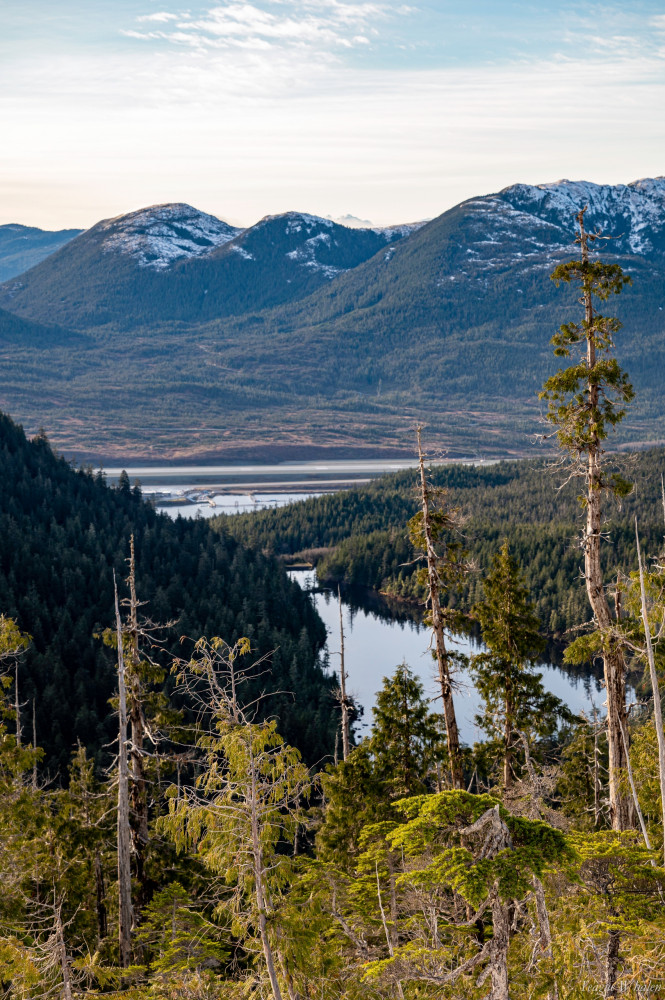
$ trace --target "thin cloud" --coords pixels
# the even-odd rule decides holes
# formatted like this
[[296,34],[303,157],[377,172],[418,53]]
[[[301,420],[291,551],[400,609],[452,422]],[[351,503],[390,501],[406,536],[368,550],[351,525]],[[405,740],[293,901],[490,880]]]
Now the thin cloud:
[[158,12],[151,14],[138,16],[136,19],[138,23],[147,22],[152,22],[163,23],[171,21],[177,21],[181,19],[183,15],[166,12]]
[[271,0],[270,9],[242,0],[228,0],[211,8],[201,17],[183,17],[174,13],[161,12],[136,18],[137,22],[160,22],[164,25],[158,30],[140,31],[134,28],[122,31],[125,37],[152,41],[160,39],[167,43],[205,48],[238,48],[264,50],[270,46],[288,47],[320,54],[371,44],[370,35],[376,35],[377,24],[390,18],[408,16],[414,9],[404,6],[396,11],[387,4],[367,3],[352,4],[334,0],[306,0],[300,3],[293,0]]
[[[650,28],[650,38],[637,52],[623,21],[617,19],[604,31],[602,19],[584,37],[584,51],[557,35],[548,41],[548,56],[522,45],[512,62],[430,66],[410,56],[404,63],[393,57],[411,22],[395,20],[395,8],[386,3],[358,4],[320,0],[208,2],[204,13],[159,20],[123,23],[126,40],[100,59],[96,50],[25,52],[0,65],[0,115],[3,125],[6,203],[25,220],[57,226],[80,224],[160,201],[188,201],[206,210],[250,223],[262,215],[295,207],[325,215],[355,214],[388,223],[432,216],[459,200],[521,180],[540,182],[563,176],[601,181],[626,181],[663,171],[665,84],[662,47],[665,16]],[[26,183],[43,192],[42,200],[26,195]],[[588,122],[593,122],[593,153],[589,153]],[[72,193],[52,198],[53,187]]]

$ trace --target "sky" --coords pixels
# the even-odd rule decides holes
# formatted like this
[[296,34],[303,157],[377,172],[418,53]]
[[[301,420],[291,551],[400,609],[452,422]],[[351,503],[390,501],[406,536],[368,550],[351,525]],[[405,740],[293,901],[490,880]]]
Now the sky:
[[237,225],[250,225],[265,215],[294,210],[338,217],[348,213],[381,225],[432,218],[468,197],[485,194],[517,182],[542,183],[564,178],[616,184],[665,173],[665,4],[648,0],[631,0],[631,4],[509,0],[225,0],[179,4],[159,0],[4,0],[0,4],[0,224],[14,222],[50,229],[91,226],[96,221],[162,202],[185,202]]

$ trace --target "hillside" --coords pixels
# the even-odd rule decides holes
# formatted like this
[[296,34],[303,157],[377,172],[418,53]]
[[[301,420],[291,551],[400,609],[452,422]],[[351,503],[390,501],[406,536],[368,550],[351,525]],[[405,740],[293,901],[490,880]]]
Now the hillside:
[[18,224],[0,225],[0,283],[20,274],[35,266],[52,253],[81,233],[80,229],[72,229],[56,231],[47,231]]
[[82,329],[113,324],[125,329],[174,321],[197,323],[258,310],[300,298],[372,256],[391,240],[399,240],[405,232],[401,226],[393,230],[354,230],[314,216],[294,212],[268,217],[243,231],[185,204],[157,206],[98,223],[43,263],[0,288],[0,304],[22,316],[41,322],[56,322]]
[[[461,591],[451,598],[467,610],[481,597],[481,579],[505,538],[520,562],[544,631],[553,635],[586,622],[589,612],[582,574],[583,558],[579,545],[580,509],[575,483],[558,490],[563,475],[543,460],[524,460],[482,466],[438,466],[432,470],[432,482],[447,489],[450,504],[459,507],[464,520],[463,538],[473,568]],[[286,557],[314,549],[321,581],[382,590],[398,598],[419,602],[423,598],[416,584],[417,555],[408,539],[407,522],[418,511],[417,472],[409,471],[384,476],[363,487],[314,498],[284,508],[215,519],[214,526],[255,547]],[[665,449],[660,448],[617,458],[617,466],[634,484],[634,493],[620,506],[608,503],[604,557],[612,580],[618,568],[627,574],[636,568],[634,516],[638,514],[641,534],[647,542],[647,555],[655,556],[661,549],[663,534],[661,475],[665,474]]]
[[[99,761],[106,761],[115,724],[108,702],[116,687],[114,654],[101,643],[98,634],[113,623],[113,569],[121,583],[126,577],[129,536],[135,534],[137,557],[137,588],[147,616],[158,622],[176,622],[163,636],[168,647],[182,656],[191,649],[191,642],[180,643],[180,636],[219,635],[231,642],[244,635],[250,637],[256,656],[270,655],[271,673],[255,683],[265,690],[281,692],[267,700],[265,710],[280,717],[280,725],[311,763],[320,759],[333,747],[335,723],[329,681],[316,662],[325,637],[323,626],[298,586],[290,582],[276,561],[240,544],[224,530],[214,534],[206,522],[177,520],[156,513],[128,483],[115,490],[107,487],[103,480],[56,457],[43,436],[29,442],[21,429],[0,413],[0,613],[15,619],[20,628],[32,636],[31,646],[19,666],[19,690],[28,718],[35,698],[38,740],[45,750],[47,769],[64,773],[78,738]],[[298,701],[289,693],[298,690]]]
[[612,187],[563,181],[541,186],[516,185],[494,195],[468,200],[423,226],[392,231],[352,230],[304,215],[273,216],[217,246],[159,267],[125,252],[100,251],[101,230],[96,226],[14,283],[4,285],[0,306],[31,320],[76,330],[91,339],[79,354],[54,341],[38,356],[17,335],[0,359],[0,402],[33,428],[48,426],[59,448],[85,459],[264,459],[412,454],[414,423],[425,421],[433,447],[448,449],[450,457],[505,457],[534,453],[541,412],[535,393],[556,366],[548,341],[560,322],[579,315],[573,289],[557,289],[548,277],[557,262],[575,255],[574,214],[586,203],[588,227],[613,238],[593,245],[605,258],[622,264],[634,282],[609,308],[625,323],[617,339],[618,355],[633,380],[637,397],[615,441],[632,444],[665,440],[665,405],[661,390],[665,368],[665,178]]

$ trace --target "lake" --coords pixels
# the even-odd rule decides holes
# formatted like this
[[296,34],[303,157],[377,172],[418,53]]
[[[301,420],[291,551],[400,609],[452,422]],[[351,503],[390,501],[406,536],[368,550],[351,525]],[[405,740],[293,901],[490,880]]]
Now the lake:
[[[135,467],[126,469],[131,480],[140,479],[144,495],[154,497],[157,508],[173,517],[209,517],[281,506],[366,481],[387,472],[414,467],[413,461],[290,463],[268,466]],[[343,596],[346,668],[349,675],[348,689],[365,714],[356,729],[359,736],[369,732],[376,693],[401,662],[405,661],[422,681],[427,695],[434,699],[438,692],[434,661],[428,649],[431,633],[417,622],[418,614],[404,605],[384,601],[379,595],[346,592]],[[574,711],[592,714],[594,705],[600,710],[605,695],[595,677],[572,674],[549,662],[538,665],[546,687]],[[315,570],[293,570],[288,574],[311,593],[311,598],[328,631],[327,653],[331,670],[339,671],[339,614],[336,594],[318,588]],[[456,678],[455,702],[461,737],[468,745],[483,737],[473,719],[481,704],[470,677],[464,674]],[[450,647],[470,656],[483,648],[467,637],[458,637]],[[121,469],[104,470],[110,483],[118,479]]]
[[[392,674],[397,666],[404,660],[423,683],[427,695],[433,699],[439,691],[435,676],[435,663],[429,651],[430,631],[408,617],[407,610],[399,621],[381,601],[367,594],[367,602],[343,594],[343,613],[346,669],[349,676],[347,689],[364,711],[362,724],[355,729],[358,735],[368,734],[372,719],[372,709],[377,691],[382,687],[383,678]],[[594,704],[599,710],[604,700],[604,693],[595,677],[577,677],[552,664],[538,664],[545,687],[563,701],[574,711],[592,713]],[[310,592],[311,598],[328,631],[327,651],[331,670],[339,672],[339,615],[337,594],[330,591],[318,589],[315,570],[291,570],[289,576]],[[480,700],[469,676],[462,673],[456,680],[455,704],[461,739],[469,745],[485,737],[473,721],[480,706]],[[483,647],[466,637],[457,637],[451,648],[467,654],[479,653]],[[440,701],[433,708],[440,712]]]

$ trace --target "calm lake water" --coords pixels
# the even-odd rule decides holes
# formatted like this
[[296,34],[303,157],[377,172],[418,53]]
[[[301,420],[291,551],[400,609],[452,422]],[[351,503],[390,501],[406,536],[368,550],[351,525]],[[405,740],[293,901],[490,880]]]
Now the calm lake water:
[[[362,725],[356,729],[359,735],[367,734],[371,723],[376,692],[382,687],[383,678],[392,674],[404,660],[423,683],[427,695],[433,699],[439,692],[435,678],[435,664],[429,651],[430,631],[405,616],[401,621],[391,617],[391,610],[368,597],[367,604],[343,594],[343,613],[346,669],[349,676],[347,688],[364,710]],[[584,710],[591,714],[594,704],[600,710],[605,695],[594,677],[574,677],[553,664],[540,664],[538,670],[542,673],[544,686],[576,712]],[[331,669],[339,672],[339,612],[336,592],[313,589],[318,586],[314,569],[289,571],[289,575],[311,594],[311,598],[328,631],[327,649]],[[472,744],[483,736],[473,719],[481,704],[469,675],[462,673],[457,677],[456,708],[461,737],[465,743]],[[459,637],[450,647],[466,654],[479,653],[483,648],[466,637]],[[440,711],[440,701],[433,708]]]
[[[252,511],[294,503],[321,494],[314,485],[317,480],[326,491],[336,488],[335,477],[366,478],[413,466],[414,462],[373,462],[285,463],[278,466],[247,466],[134,468],[127,470],[131,480],[141,479],[144,496],[154,495],[159,509],[173,517],[203,517]],[[348,689],[365,713],[356,729],[359,736],[367,733],[370,728],[375,697],[383,682],[404,660],[422,681],[427,695],[434,699],[438,693],[434,661],[429,650],[430,632],[419,624],[406,606],[386,603],[377,595],[347,593],[343,597],[346,669],[349,674]],[[594,706],[601,710],[605,695],[594,676],[577,676],[549,663],[539,665],[545,686],[576,712],[585,711],[591,714]],[[288,574],[311,593],[311,598],[328,631],[327,653],[331,670],[339,671],[339,614],[336,593],[319,589],[315,570],[295,570]],[[456,707],[461,736],[464,742],[472,744],[483,736],[473,720],[481,704],[469,675],[462,672],[456,679]],[[481,651],[482,647],[466,637],[458,637],[450,648],[469,655]],[[121,469],[108,469],[105,474],[112,483]],[[183,502],[163,505],[158,502],[166,496]],[[300,484],[307,480],[307,488],[298,489],[294,480]]]

